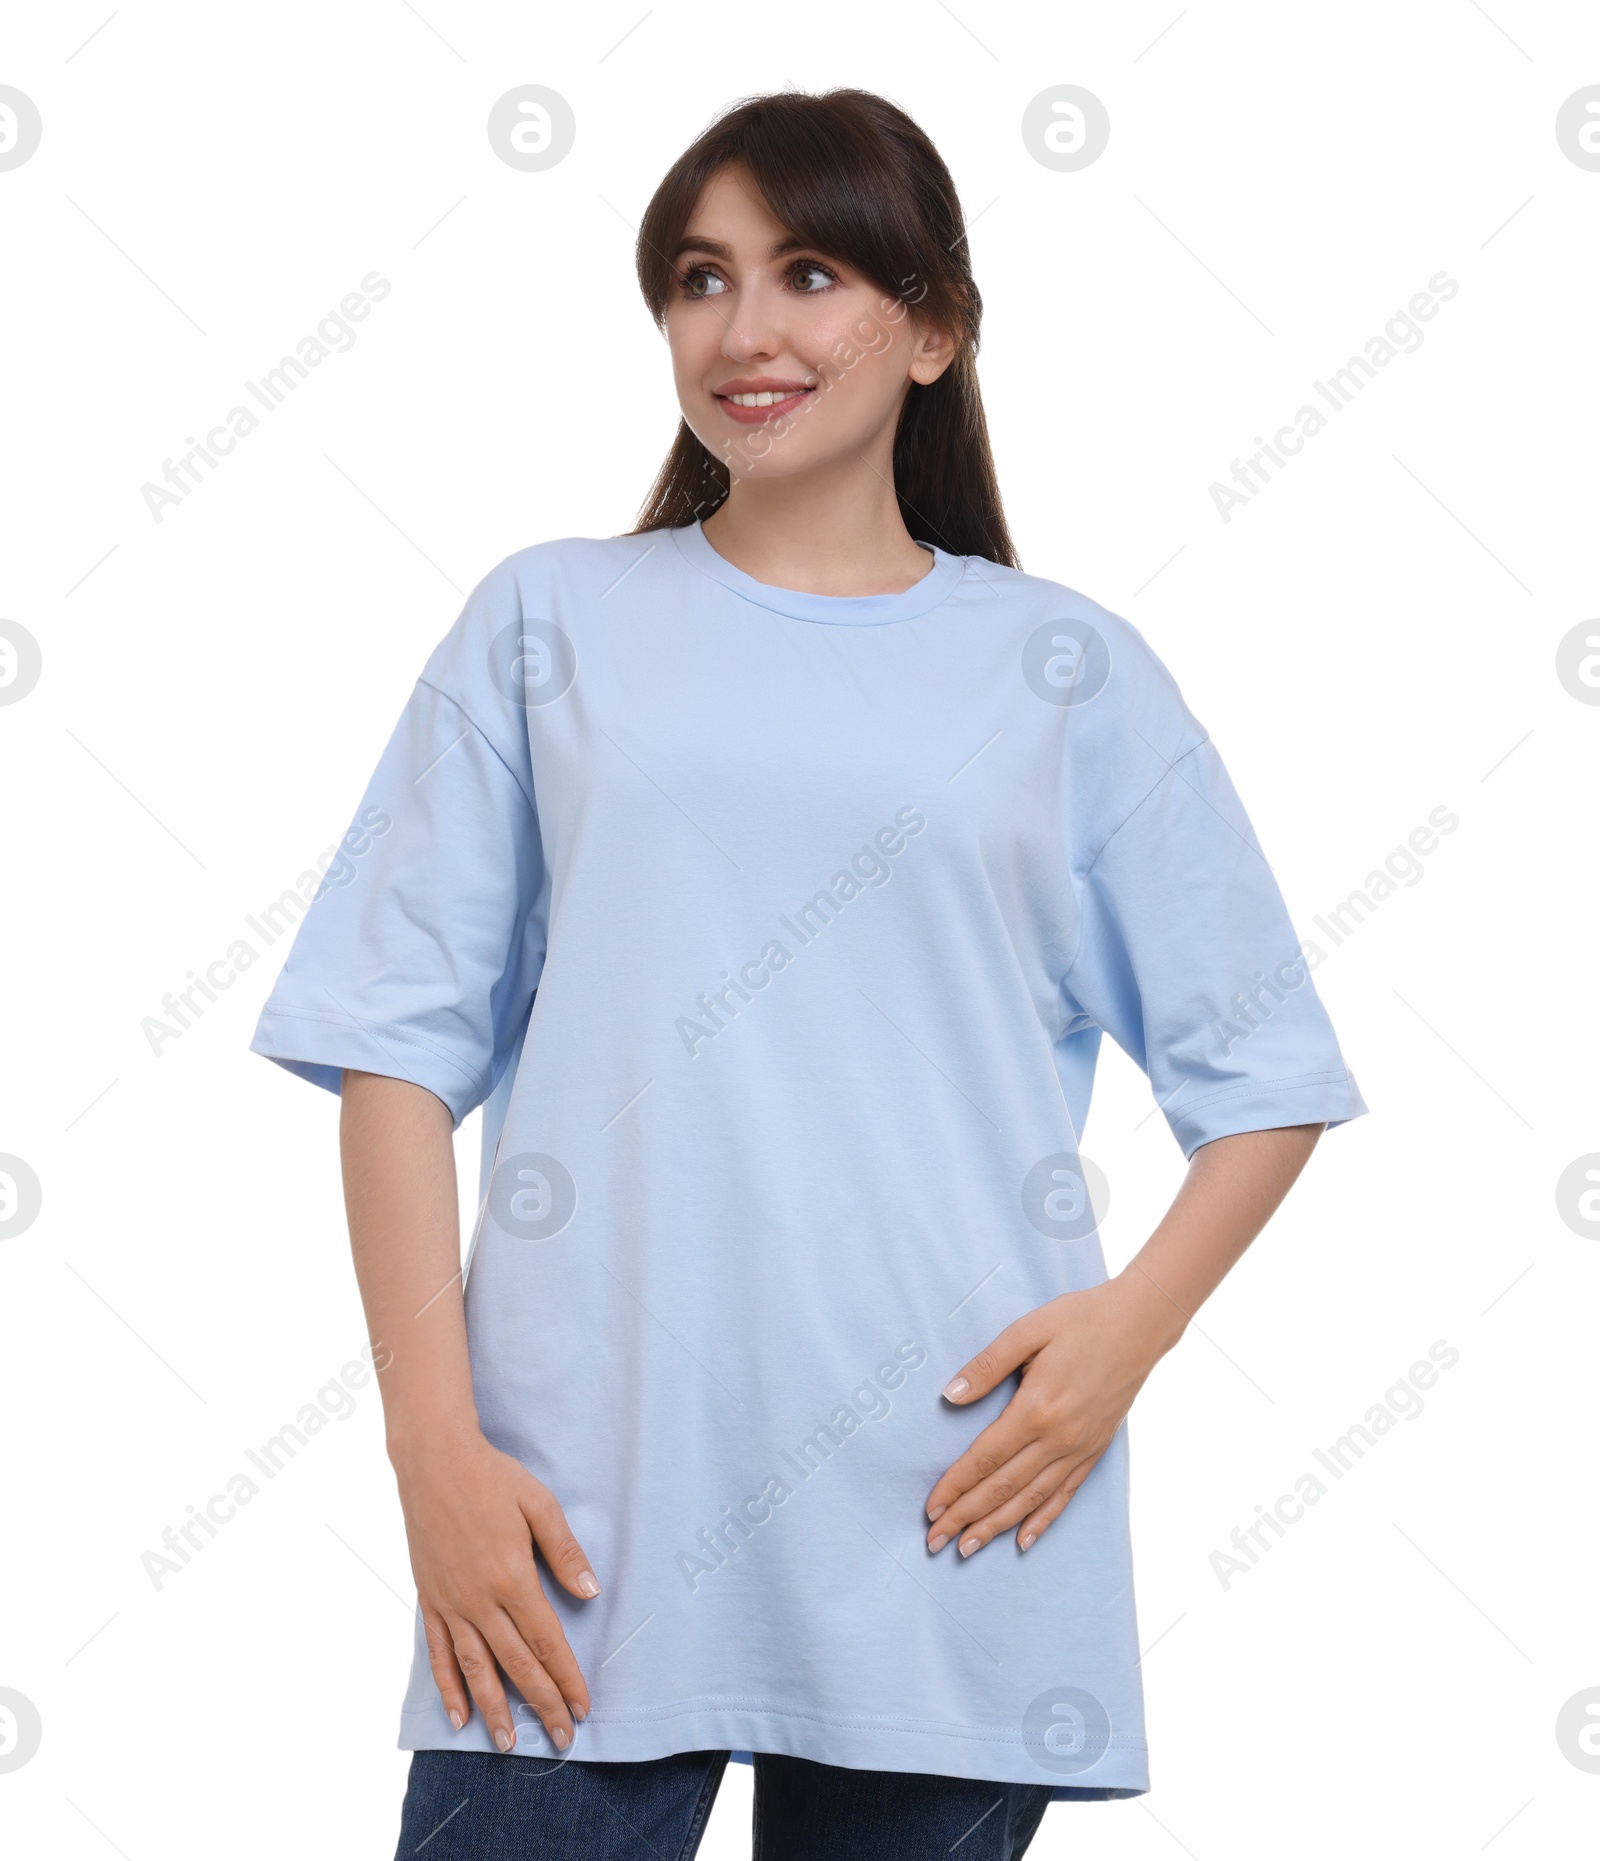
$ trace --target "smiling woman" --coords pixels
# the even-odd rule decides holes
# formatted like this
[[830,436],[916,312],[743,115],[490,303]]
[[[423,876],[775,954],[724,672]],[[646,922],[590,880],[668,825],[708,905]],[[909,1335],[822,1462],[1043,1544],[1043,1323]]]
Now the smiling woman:
[[[1014,566],[975,369],[982,309],[956,189],[932,145],[903,112],[871,93],[839,89],[820,98],[789,95],[757,99],[721,117],[673,166],[650,202],[636,241],[636,267],[645,302],[669,337],[683,421],[634,533],[706,519],[726,502],[734,476],[764,516],[791,505],[794,482],[853,447],[867,460],[855,474],[891,486],[907,539]],[[812,551],[786,552],[770,578],[820,592],[873,593],[846,569],[833,589],[816,582],[829,572]],[[732,524],[706,522],[706,534],[737,563]],[[927,566],[901,552],[912,580]],[[800,428],[796,416],[823,413],[825,421]],[[881,461],[871,446],[876,435],[889,440]]]
[[[889,1854],[1017,1861],[1051,1801],[1136,1795],[1148,1787],[1128,1523],[1126,1416],[1147,1376],[1283,1197],[1322,1131],[1365,1110],[1309,978],[1230,1043],[1214,1032],[1246,979],[1299,955],[1287,910],[1216,748],[1140,631],[1081,593],[1019,570],[996,486],[975,366],[980,311],[953,180],[926,136],[887,100],[850,90],[749,99],[715,123],[672,167],[641,221],[638,277],[669,346],[682,423],[634,531],[523,547],[483,577],[426,664],[362,801],[393,825],[311,904],[257,1029],[255,1050],[344,1096],[341,1130],[352,1247],[371,1333],[393,1353],[381,1385],[419,1602],[400,1741],[412,1754],[399,1853],[431,1859],[692,1856],[729,1755],[752,1759],[760,1860],[880,1861]],[[1190,1168],[1177,1200],[1127,1267],[1110,1278],[1092,1221],[1040,1218],[1037,1186],[1093,1176],[1079,1152],[1103,1032],[1141,1065]],[[451,1130],[483,1107],[480,1213],[461,1273]],[[903,1389],[884,1428],[858,1425],[862,1367],[888,1364],[938,1366]],[[803,1500],[733,1515],[793,1458],[808,1465]]]

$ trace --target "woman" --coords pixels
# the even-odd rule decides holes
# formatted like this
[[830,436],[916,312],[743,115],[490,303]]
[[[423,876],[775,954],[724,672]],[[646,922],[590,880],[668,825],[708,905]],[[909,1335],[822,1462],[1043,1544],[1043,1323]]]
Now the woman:
[[[1284,905],[1215,749],[1137,630],[1076,592],[1018,571],[1000,507],[974,368],[980,310],[951,177],[917,126],[881,98],[850,90],[749,100],[710,127],[667,174],[639,231],[638,276],[669,342],[683,426],[636,530],[533,545],[492,569],[427,663],[261,1018],[253,1048],[342,1096],[344,1188],[370,1335],[388,1349],[383,1401],[420,1601],[400,1745],[414,1752],[399,1853],[451,1856],[691,1855],[730,1752],[754,1758],[758,1854],[1020,1856],[1051,1798],[1130,1796],[1148,1788],[1127,1533],[1125,1415],[1147,1375],[1284,1196],[1323,1129],[1365,1111],[1306,971]],[[1145,1069],[1190,1170],[1171,1209],[1126,1269],[1107,1279],[1079,1145],[1102,1029]],[[484,1193],[462,1286],[451,1131],[484,1104]]]

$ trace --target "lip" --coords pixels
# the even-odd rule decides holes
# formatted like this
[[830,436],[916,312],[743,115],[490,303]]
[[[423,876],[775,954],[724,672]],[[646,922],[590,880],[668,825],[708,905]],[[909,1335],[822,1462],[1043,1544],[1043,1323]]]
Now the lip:
[[[721,410],[727,417],[740,424],[759,424],[776,417],[781,417],[799,406],[816,390],[794,380],[772,377],[735,378],[712,392]],[[784,398],[764,407],[744,407],[733,404],[728,397],[735,394],[769,392],[780,393],[789,390]]]

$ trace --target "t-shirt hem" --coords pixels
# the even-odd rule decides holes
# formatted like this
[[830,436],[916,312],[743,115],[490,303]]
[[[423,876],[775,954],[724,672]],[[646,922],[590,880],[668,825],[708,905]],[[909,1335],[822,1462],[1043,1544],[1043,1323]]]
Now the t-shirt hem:
[[[596,1708],[578,1727],[569,1756],[584,1762],[640,1762],[703,1749],[793,1756],[844,1768],[952,1776],[978,1780],[1050,1786],[1053,1799],[1102,1800],[1140,1795],[1149,1790],[1147,1748],[1143,1739],[1112,1740],[1094,1763],[1079,1772],[1062,1773],[1034,1761],[1016,1730],[922,1724],[913,1729],[886,1721],[758,1709],[745,1705],[722,1707],[686,1702],[635,1715]],[[398,1749],[495,1751],[481,1716],[475,1715],[460,1732],[453,1731],[441,1710],[409,1709],[402,1713]],[[557,1755],[537,1722],[525,1719],[514,1753],[549,1761]]]

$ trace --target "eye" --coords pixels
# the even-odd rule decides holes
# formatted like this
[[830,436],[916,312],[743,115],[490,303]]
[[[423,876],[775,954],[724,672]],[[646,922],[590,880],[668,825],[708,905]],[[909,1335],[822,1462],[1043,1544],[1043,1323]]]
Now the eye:
[[[726,288],[722,281],[704,266],[690,265],[678,277],[678,284],[688,298],[701,298],[720,293]],[[712,291],[711,286],[717,286],[716,292]]]
[[796,277],[812,274],[826,281],[823,285],[802,287],[798,290],[798,294],[807,295],[819,294],[829,286],[838,282],[837,275],[826,266],[816,261],[799,261],[793,269],[791,276]]

